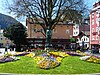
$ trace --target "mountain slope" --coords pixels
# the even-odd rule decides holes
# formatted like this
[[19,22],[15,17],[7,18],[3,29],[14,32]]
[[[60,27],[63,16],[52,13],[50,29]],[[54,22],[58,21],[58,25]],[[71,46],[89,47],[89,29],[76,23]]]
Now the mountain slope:
[[18,21],[10,16],[6,15],[0,13],[0,24],[2,29],[6,28],[8,25],[14,24],[18,22]]

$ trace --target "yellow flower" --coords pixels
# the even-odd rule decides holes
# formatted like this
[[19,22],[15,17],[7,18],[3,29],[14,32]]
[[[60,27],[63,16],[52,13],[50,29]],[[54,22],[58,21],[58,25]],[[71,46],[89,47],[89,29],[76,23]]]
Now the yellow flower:
[[76,50],[77,54],[78,53],[82,52],[80,50]]
[[61,57],[57,57],[56,59],[59,63],[60,61],[61,63],[62,59]]
[[25,56],[31,57],[34,57],[35,55],[35,53],[30,53]]

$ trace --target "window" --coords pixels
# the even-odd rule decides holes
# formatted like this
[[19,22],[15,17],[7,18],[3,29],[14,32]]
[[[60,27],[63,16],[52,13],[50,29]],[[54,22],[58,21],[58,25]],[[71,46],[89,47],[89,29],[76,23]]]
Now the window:
[[100,13],[100,9],[98,9],[98,13]]
[[40,32],[43,32],[43,29],[41,27]]
[[94,32],[94,28],[92,28],[92,34]]
[[37,31],[35,27],[33,30],[35,33]]
[[0,39],[3,40],[3,38]]
[[84,39],[81,40],[84,41]]
[[92,40],[94,40],[94,36],[92,36]]
[[78,34],[78,32],[75,33]]
[[84,40],[85,42],[85,37]]
[[73,27],[74,29],[75,31],[75,27]]
[[96,40],[98,40],[98,35],[96,35]]
[[94,20],[92,20],[92,25],[94,25]]
[[98,28],[98,34],[100,34],[100,30]]
[[99,21],[96,21],[97,26],[99,26]]
[[94,18],[94,13],[92,13],[92,18]]
[[75,31],[74,34],[76,34]]
[[98,32],[98,27],[96,27],[96,32]]
[[87,44],[85,44],[86,49],[87,48]]
[[78,26],[76,26],[76,29],[78,29]]
[[76,40],[79,41],[79,39]]
[[69,30],[67,28],[66,33],[69,33]]
[[99,14],[97,9],[96,14],[96,16],[99,17]]
[[85,40],[87,41],[87,37]]

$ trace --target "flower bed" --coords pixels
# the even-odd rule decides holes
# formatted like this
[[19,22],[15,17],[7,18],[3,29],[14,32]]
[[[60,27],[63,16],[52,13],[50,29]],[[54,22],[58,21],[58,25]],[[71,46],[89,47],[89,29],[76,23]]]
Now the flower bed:
[[[5,54],[0,57],[0,63],[10,62],[15,61],[21,59],[19,57],[15,57],[18,56],[21,54],[21,57],[22,55],[22,53],[18,52],[18,55],[17,54],[16,52],[12,53],[13,52],[5,52]],[[23,54],[24,55],[26,55],[26,53]]]
[[74,52],[65,52],[68,54],[72,56],[83,56],[81,54]]
[[3,56],[1,57],[0,58],[0,63],[10,62],[21,59],[13,56]]
[[70,56],[64,52],[49,52],[49,54],[57,57],[57,56],[62,57]]
[[34,57],[35,55],[35,53],[31,53],[33,52],[30,53],[24,56],[30,57]]
[[53,58],[45,58],[45,59],[40,61],[38,64],[38,66],[42,69],[48,69],[57,67],[60,63],[57,61],[55,57],[51,57]]
[[18,52],[13,56],[25,56],[26,55],[30,53],[28,52]]
[[38,56],[34,57],[34,61],[35,59],[37,64],[41,61],[45,59],[45,57],[41,56]]
[[100,57],[95,56],[91,55],[92,56],[86,56],[79,58],[82,60],[94,63],[96,63],[100,64]]
[[90,56],[90,54],[87,54],[78,50],[75,52],[66,52],[66,54],[68,54],[72,56]]
[[91,56],[91,57],[86,60],[86,61],[95,63],[99,63],[100,65],[100,58],[96,56]]
[[45,53],[35,57],[34,58],[36,61],[39,67],[39,68],[44,69],[49,69],[54,68],[60,65],[63,58],[67,56],[70,56],[64,52],[48,52],[50,53]]

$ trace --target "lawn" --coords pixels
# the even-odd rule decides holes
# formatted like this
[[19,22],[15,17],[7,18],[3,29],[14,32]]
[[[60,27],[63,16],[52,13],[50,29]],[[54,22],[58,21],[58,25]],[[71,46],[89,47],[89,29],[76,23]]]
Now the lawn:
[[53,69],[46,70],[42,69],[40,69],[36,63],[35,59],[34,61],[33,58],[28,57],[24,56],[22,56],[21,55],[20,60],[12,62],[3,63],[1,64],[0,62],[0,73],[10,73],[25,74],[63,74],[61,73],[66,74],[79,74],[94,73],[99,73],[100,71],[100,64],[91,63],[84,61],[80,60],[79,57],[75,56],[76,57],[72,56],[66,57],[63,59],[61,64],[59,64],[61,65]]

